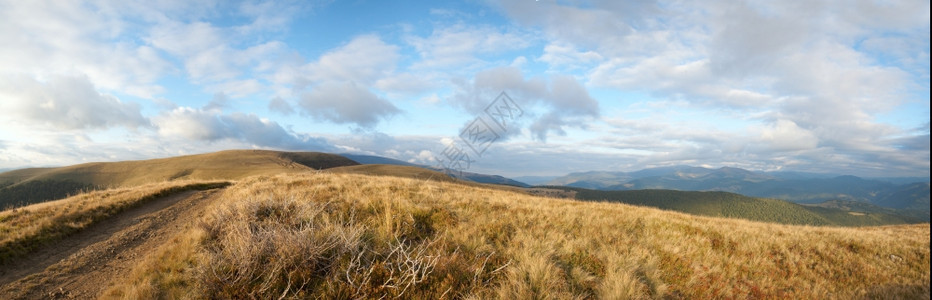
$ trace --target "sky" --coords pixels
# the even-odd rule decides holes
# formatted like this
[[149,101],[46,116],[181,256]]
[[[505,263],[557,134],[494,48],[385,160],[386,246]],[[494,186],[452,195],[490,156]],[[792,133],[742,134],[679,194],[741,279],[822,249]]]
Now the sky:
[[512,0],[508,1],[186,1],[176,0],[26,1],[0,0],[0,169],[68,165],[89,162],[147,159],[234,149],[262,149],[378,155],[430,166],[456,162],[461,170],[510,176],[552,176],[592,170],[625,171],[672,165],[742,168],[757,171],[791,171],[876,176],[930,176],[930,1],[857,0],[849,1],[601,1]]

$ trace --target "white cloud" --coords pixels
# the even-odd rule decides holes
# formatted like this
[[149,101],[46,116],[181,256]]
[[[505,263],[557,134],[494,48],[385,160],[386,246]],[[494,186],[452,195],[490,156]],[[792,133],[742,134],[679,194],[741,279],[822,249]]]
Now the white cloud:
[[411,35],[406,37],[407,43],[413,46],[422,59],[411,67],[415,69],[425,69],[459,67],[466,65],[474,65],[481,62],[480,56],[527,48],[531,45],[533,37],[525,33],[500,30],[496,28],[487,26],[466,26],[462,24],[445,27],[435,28],[429,37],[423,37]]
[[391,75],[378,80],[375,82],[374,86],[383,91],[394,93],[398,93],[406,95],[416,95],[436,88],[440,85],[433,81],[429,78],[425,78],[424,74],[417,74],[406,72]]
[[271,67],[265,65],[267,57],[273,57],[285,52],[287,47],[279,41],[269,41],[253,43],[246,43],[246,47],[237,47],[239,38],[234,29],[219,27],[207,22],[197,22],[187,23],[175,21],[166,21],[152,28],[145,40],[157,48],[165,51],[181,60],[188,75],[195,82],[205,84],[218,83],[225,83],[239,79],[248,82],[256,82],[255,79],[241,79],[242,76],[253,75],[252,72],[260,73]]
[[135,103],[126,103],[111,95],[99,93],[86,76],[51,76],[41,82],[25,75],[0,75],[0,114],[12,120],[45,126],[55,129],[102,129],[119,126],[133,129],[148,126],[150,122],[140,114],[140,106]]
[[321,121],[328,121],[340,124],[354,124],[364,128],[372,128],[380,121],[402,112],[388,101],[379,97],[364,87],[351,82],[325,82],[316,86],[309,92],[302,95],[299,104],[305,113]]
[[[486,70],[477,73],[472,81],[459,80],[457,88],[451,100],[453,104],[457,105],[474,114],[479,114],[504,90],[524,111],[529,111],[539,107],[544,110],[543,115],[532,120],[531,132],[537,139],[545,140],[550,133],[561,135],[565,133],[564,128],[568,126],[585,127],[587,122],[599,117],[599,104],[575,78],[563,75],[555,75],[550,78],[538,77],[525,79],[521,70],[513,67],[505,67]],[[511,126],[507,131],[510,135],[520,132],[519,128]]]
[[218,28],[207,22],[200,22],[186,23],[174,21],[174,22],[169,21],[159,26],[153,27],[146,38],[147,42],[158,48],[166,51],[174,55],[185,57],[197,55],[197,54],[226,44],[227,40],[223,37],[224,33]]
[[251,79],[233,79],[214,84],[210,84],[203,89],[208,92],[221,93],[229,94],[232,97],[241,98],[260,93],[265,90],[266,86],[259,80],[250,78]]
[[774,149],[778,151],[790,151],[807,150],[816,148],[818,144],[818,138],[811,132],[801,128],[794,122],[787,120],[779,120],[771,127],[763,128],[760,133],[760,139]]
[[586,51],[580,51],[574,46],[570,44],[558,42],[548,44],[544,48],[544,54],[537,59],[548,64],[552,67],[565,67],[571,69],[578,69],[593,63],[598,62],[604,59],[600,54],[592,50]]
[[399,58],[398,47],[384,42],[377,35],[364,35],[355,38],[345,45],[324,54],[315,62],[311,63],[304,67],[305,73],[301,74],[311,81],[352,81],[364,84],[368,84],[391,73],[394,69],[396,63]]
[[226,141],[239,141],[258,146],[285,149],[295,149],[324,151],[334,149],[323,139],[289,133],[276,122],[250,114],[237,113],[223,114],[215,110],[203,110],[186,107],[180,107],[155,117],[153,121],[158,128],[159,135],[165,139],[175,139],[180,138],[192,141],[219,142]]
[[300,13],[311,11],[317,8],[328,5],[330,1],[244,1],[240,3],[238,8],[239,14],[252,19],[250,23],[238,26],[235,29],[242,34],[259,33],[269,31],[282,31],[287,30],[290,23],[294,16]]
[[198,140],[213,141],[231,136],[230,129],[220,120],[217,112],[204,111],[186,107],[180,107],[154,118],[154,122],[158,128],[159,134],[165,137],[181,137],[193,140]]
[[[288,116],[297,111],[318,121],[372,128],[402,111],[387,99],[415,99],[415,107],[435,109],[444,101],[476,115],[504,89],[527,110],[521,122],[508,130],[509,135],[531,134],[537,141],[512,138],[489,150],[485,165],[523,170],[544,159],[549,163],[536,171],[552,172],[554,165],[577,170],[608,168],[631,169],[664,164],[713,164],[762,169],[865,170],[928,174],[929,2],[924,0],[771,2],[721,0],[668,3],[652,1],[539,1],[509,0],[487,4],[510,20],[498,23],[499,16],[433,9],[434,21],[426,30],[405,24],[361,30],[374,33],[351,37],[318,57],[302,57],[300,53],[319,53],[320,49],[284,44],[299,28],[289,26],[295,17],[329,2],[263,1],[224,2],[210,1],[112,1],[62,2],[42,1],[0,1],[0,114],[10,128],[34,128],[27,133],[0,130],[0,160],[33,150],[47,161],[70,151],[53,145],[86,149],[68,157],[103,160],[141,152],[161,156],[228,147],[315,148],[326,143],[284,128],[292,128],[252,114],[238,113],[238,107],[263,108]],[[366,143],[338,135],[342,147],[424,162],[436,137],[370,138]],[[237,98],[236,104],[213,100],[200,110],[174,105],[183,91],[166,92],[161,85],[180,82],[180,87]],[[153,118],[157,130],[126,95],[152,99],[152,108],[168,110]],[[145,140],[120,146],[100,141],[98,136],[126,130],[128,136]],[[53,131],[67,132],[41,140],[21,139]],[[925,131],[912,129],[906,122],[925,122]],[[689,120],[678,120],[674,111],[690,111]],[[201,107],[188,101],[180,106]],[[42,161],[20,155],[23,160]]]
[[[671,153],[658,139],[654,153],[668,153],[663,159],[673,159],[679,155],[699,159],[716,148],[750,152],[721,153],[734,160],[825,165],[878,167],[857,161],[869,158],[899,166],[916,163],[896,155],[891,136],[902,135],[904,129],[880,122],[878,116],[909,102],[927,103],[929,99],[917,90],[928,91],[929,1],[857,2],[819,1],[799,2],[709,1],[658,5],[652,2],[593,1],[582,7],[569,3],[542,3],[527,1],[505,1],[495,6],[522,25],[538,27],[551,38],[538,59],[556,70],[579,68],[588,71],[589,82],[598,87],[647,93],[665,103],[649,111],[671,106],[722,115],[728,111],[739,111],[743,117],[730,118],[759,124],[750,132],[733,129],[712,134],[727,134],[740,139],[763,142],[765,149],[749,143],[744,147],[728,146],[722,141],[706,144],[691,138],[676,145],[680,150]],[[777,152],[793,152],[794,157],[787,157]],[[929,157],[920,150],[913,157]],[[677,139],[665,133],[661,139]],[[906,140],[895,139],[905,144],[916,145]]]
[[[212,92],[225,92],[239,96],[258,92],[263,87],[253,78],[276,67],[269,65],[268,57],[280,56],[288,49],[281,42],[263,39],[261,34],[273,30],[283,30],[295,13],[303,11],[316,4],[281,2],[254,3],[248,1],[239,4],[238,9],[226,10],[213,1],[186,2],[182,1],[75,1],[67,3],[40,0],[24,2],[0,2],[0,37],[8,47],[0,47],[0,72],[33,74],[39,77],[78,73],[86,75],[95,86],[102,90],[119,92],[140,97],[154,99],[165,90],[157,81],[167,75],[175,75],[181,67],[194,83],[209,85]],[[225,14],[245,21],[225,27],[209,22]],[[235,91],[217,90],[237,86]],[[181,65],[173,63],[177,59]]]
[[53,76],[57,74],[85,74],[95,86],[107,90],[118,90],[132,95],[150,98],[164,89],[154,82],[173,67],[151,47],[130,42],[133,38],[130,31],[133,25],[120,16],[120,11],[110,10],[108,3],[95,3],[44,1],[4,1],[0,6],[0,38],[5,46],[0,48],[0,72],[31,74],[41,76]]
[[557,2],[540,2],[513,0],[492,4],[520,23],[529,26],[539,28],[553,41],[560,41],[575,48],[592,50],[601,56],[636,55],[650,55],[652,50],[661,45],[658,38],[650,36],[657,31],[642,32],[647,28],[659,25],[656,18],[663,17],[666,13],[658,7],[656,1],[594,1],[584,8],[561,4]]
[[276,66],[270,67],[270,74],[267,79],[276,84],[276,96],[286,98],[303,98],[307,88],[322,84],[333,85],[338,83],[383,88],[388,92],[403,93],[416,93],[426,88],[429,83],[421,77],[415,78],[410,74],[405,73],[397,74],[394,71],[400,58],[399,47],[385,42],[377,35],[370,34],[355,37],[345,44],[326,52],[314,61],[307,63],[300,56],[290,56],[284,59]]
[[356,154],[377,155],[406,161],[413,160],[419,163],[425,163],[431,160],[426,156],[434,152],[442,151],[445,146],[439,137],[427,136],[418,136],[406,135],[394,136],[378,132],[364,132],[359,134],[334,136],[329,137],[329,140],[338,141],[338,146]]

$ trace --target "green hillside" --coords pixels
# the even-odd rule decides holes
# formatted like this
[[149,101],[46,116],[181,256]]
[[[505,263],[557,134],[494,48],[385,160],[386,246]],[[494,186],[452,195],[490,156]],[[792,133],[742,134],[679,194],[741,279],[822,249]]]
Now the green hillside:
[[802,225],[867,226],[914,223],[912,219],[886,213],[874,212],[852,212],[829,208],[817,207],[809,207],[777,199],[757,198],[726,192],[705,192],[662,190],[602,191],[577,188],[565,188],[577,192],[575,197],[579,200],[617,202],[635,205],[646,206],[704,216],[734,218],[773,223]]

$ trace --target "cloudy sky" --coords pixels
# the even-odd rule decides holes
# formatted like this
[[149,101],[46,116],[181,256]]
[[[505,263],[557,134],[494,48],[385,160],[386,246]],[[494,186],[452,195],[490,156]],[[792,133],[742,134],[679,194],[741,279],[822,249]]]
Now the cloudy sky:
[[[618,1],[612,0],[572,1],[534,0],[445,2],[333,1],[234,2],[230,1],[0,1],[0,169],[151,158],[234,149],[273,149],[369,154],[432,165],[456,148],[470,154],[459,135],[478,118],[498,135],[483,141],[485,152],[471,154],[469,171],[507,175],[556,175],[589,170],[627,171],[666,165],[725,166],[765,171],[786,170],[876,176],[930,176],[930,10],[928,1]],[[502,127],[493,127],[484,110],[503,90],[520,110]]]

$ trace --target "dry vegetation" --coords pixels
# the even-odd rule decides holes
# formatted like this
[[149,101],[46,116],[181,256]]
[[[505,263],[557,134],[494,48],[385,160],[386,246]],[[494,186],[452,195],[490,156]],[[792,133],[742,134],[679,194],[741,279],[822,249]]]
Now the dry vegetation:
[[442,182],[386,177],[321,173],[302,175],[261,176],[245,180],[225,190],[224,201],[137,267],[133,275],[108,290],[104,296],[115,298],[418,298],[514,298],[518,299],[571,298],[840,298],[874,297],[929,298],[929,225],[850,228],[787,226],[694,216],[620,204],[583,202],[530,196],[511,192]]
[[0,173],[0,183],[20,184],[31,181],[47,180],[76,182],[106,187],[128,187],[157,182],[176,180],[236,180],[255,175],[268,175],[292,172],[304,172],[341,166],[359,165],[357,163],[339,155],[311,152],[286,152],[262,150],[229,150],[217,152],[148,160],[89,163],[57,168],[44,168],[26,169]]
[[365,165],[345,166],[327,169],[325,172],[344,174],[360,174],[365,175],[388,176],[411,178],[433,181],[453,182],[458,181],[464,183],[474,183],[470,181],[457,180],[446,174],[420,167],[394,165],[374,164],[369,164]]
[[50,243],[67,235],[85,228],[99,221],[145,201],[187,190],[214,188],[229,185],[225,182],[209,182],[175,181],[128,188],[89,192],[61,200],[42,203],[0,212],[0,265],[9,260],[29,252],[44,244]]
[[0,173],[0,209],[33,204],[77,194],[83,191],[111,188],[130,187],[166,181],[188,180],[211,181],[239,180],[247,177],[261,175],[273,175],[285,173],[300,173],[343,166],[352,166],[358,163],[339,155],[315,152],[287,152],[263,150],[228,150],[218,152],[147,160],[112,162],[97,162],[54,168],[33,168]]

